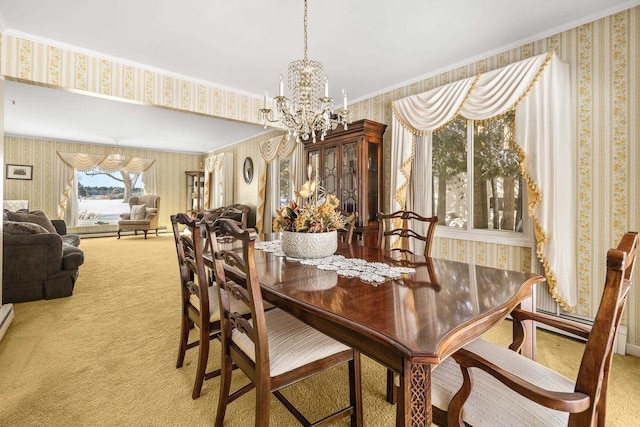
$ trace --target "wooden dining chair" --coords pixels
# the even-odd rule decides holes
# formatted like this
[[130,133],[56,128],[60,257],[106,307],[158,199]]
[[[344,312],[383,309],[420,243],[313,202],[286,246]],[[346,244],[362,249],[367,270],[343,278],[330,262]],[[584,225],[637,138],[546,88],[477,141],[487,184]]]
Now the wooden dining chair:
[[[200,396],[204,380],[210,379],[220,375],[220,369],[206,373],[209,352],[210,340],[220,337],[220,308],[217,288],[208,277],[203,258],[204,243],[203,243],[200,223],[184,212],[170,217],[172,225],[180,273],[181,295],[181,323],[178,354],[176,368],[182,368],[187,350],[195,347],[199,349],[196,371],[196,376],[191,398],[195,399]],[[198,328],[198,339],[189,343],[189,335],[194,326]],[[247,315],[248,310],[241,310],[245,307],[238,305],[236,309],[241,313]],[[180,225],[185,226],[186,233],[180,233]]]
[[[398,238],[405,239],[413,238],[424,242],[425,246],[423,256],[431,256],[431,253],[435,231],[438,220],[438,216],[424,217],[412,211],[397,211],[386,215],[382,212],[377,213],[378,227],[378,246],[382,249],[397,250],[405,252],[414,253],[405,247],[393,248],[387,248],[389,240],[394,236]],[[427,224],[427,232],[423,235],[410,228],[409,224],[414,221],[421,222]]]
[[[215,280],[219,285],[220,298],[222,309],[222,322],[223,362],[215,426],[222,426],[228,404],[255,387],[256,391],[255,426],[269,426],[270,410],[270,399],[272,392],[295,417],[304,426],[313,425],[280,393],[281,389],[321,371],[348,363],[349,390],[349,406],[313,424],[321,425],[350,415],[352,426],[362,426],[360,356],[358,352],[332,339],[298,320],[289,314],[277,308],[265,312],[260,284],[258,280],[254,255],[255,233],[238,228],[235,224],[223,219],[207,226],[216,238],[211,238]],[[233,362],[237,365],[250,380],[249,384],[230,394],[230,388]],[[231,307],[231,301],[236,301],[247,306],[251,312],[251,321],[239,316]],[[221,236],[233,236],[242,249],[225,248],[229,243],[222,244],[217,240]],[[245,284],[239,284],[232,278],[238,274],[245,278]]]
[[606,263],[607,267],[605,284],[599,308],[592,328],[550,316],[518,310],[513,313],[514,322],[520,323],[527,319],[542,322],[587,340],[577,377],[575,382],[536,362],[521,355],[517,351],[521,342],[517,342],[509,349],[482,339],[475,340],[437,366],[432,373],[432,404],[435,424],[453,426],[508,425],[549,426],[605,426],[607,388],[613,352],[613,346],[630,288],[638,240],[638,233],[626,233],[617,248],[608,251]]
[[[387,248],[389,239],[393,236],[403,239],[413,238],[417,240],[423,241],[425,245],[423,255],[430,258],[435,231],[438,220],[438,216],[424,217],[412,211],[397,211],[389,214],[378,212],[376,216],[378,221],[378,247],[382,249],[388,249],[392,251],[399,251],[413,254],[413,252],[403,246],[396,248]],[[396,403],[399,390],[399,382],[398,375],[393,370],[387,369],[387,383],[386,400],[392,404]],[[414,220],[427,224],[427,232],[423,235],[409,228],[409,223]]]
[[345,230],[338,230],[338,237],[339,241],[342,241],[347,243],[351,243],[354,235],[355,226],[357,221],[358,215],[357,211],[351,212],[343,211],[342,214],[346,219],[345,224]]

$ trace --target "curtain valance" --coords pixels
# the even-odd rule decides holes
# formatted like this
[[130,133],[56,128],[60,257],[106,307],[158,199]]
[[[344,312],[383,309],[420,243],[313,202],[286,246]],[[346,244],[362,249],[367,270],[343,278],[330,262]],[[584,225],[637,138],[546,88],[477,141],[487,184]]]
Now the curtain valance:
[[277,158],[287,158],[291,157],[297,145],[295,138],[289,138],[285,135],[271,138],[260,142],[260,152],[263,159],[268,163],[270,163]]
[[[490,72],[445,85],[423,93],[398,100],[393,103],[392,170],[391,180],[393,195],[390,207],[392,211],[406,208],[406,195],[415,149],[415,135],[423,136],[420,141],[431,151],[432,133],[459,115],[469,120],[484,120],[498,116],[510,110],[516,110],[515,137],[521,159],[521,169],[528,189],[528,212],[533,221],[536,240],[536,254],[543,266],[551,294],[564,307],[571,310],[577,301],[576,274],[576,190],[575,175],[576,149],[570,126],[571,121],[568,65],[560,60],[555,53],[551,52],[520,61]],[[422,206],[423,212],[430,212],[430,206]]]
[[58,156],[69,166],[77,170],[84,171],[90,170],[96,167],[108,172],[118,171],[122,170],[133,173],[143,172],[149,168],[155,161],[155,159],[127,158],[123,161],[119,161],[108,155],[99,155],[82,153],[64,152],[57,152]]

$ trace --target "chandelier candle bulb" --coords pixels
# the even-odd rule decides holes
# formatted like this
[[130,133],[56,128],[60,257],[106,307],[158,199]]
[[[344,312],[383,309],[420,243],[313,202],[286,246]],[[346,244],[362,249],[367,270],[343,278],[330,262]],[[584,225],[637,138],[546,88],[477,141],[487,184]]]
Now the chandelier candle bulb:
[[343,109],[346,110],[347,110],[347,94],[345,89],[342,90],[343,100]]
[[328,98],[329,96],[329,88],[328,77],[326,80],[325,78],[324,93],[325,98]]
[[279,96],[284,96],[284,86],[283,75],[281,74],[279,78]]

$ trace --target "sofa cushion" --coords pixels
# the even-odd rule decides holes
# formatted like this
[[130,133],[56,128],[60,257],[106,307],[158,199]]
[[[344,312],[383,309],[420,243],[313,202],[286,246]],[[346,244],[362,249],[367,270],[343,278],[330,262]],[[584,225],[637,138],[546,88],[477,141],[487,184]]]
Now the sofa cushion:
[[144,220],[146,215],[146,205],[142,204],[140,205],[135,205],[131,206],[130,219],[133,220]]
[[5,221],[3,224],[3,232],[9,234],[18,235],[41,234],[48,234],[49,232],[43,227],[35,223],[29,222],[25,222]]
[[45,213],[41,211],[23,212],[15,212],[7,211],[7,216],[10,221],[21,222],[28,222],[32,223],[37,224],[45,228],[48,232],[52,233],[56,233],[56,229]]

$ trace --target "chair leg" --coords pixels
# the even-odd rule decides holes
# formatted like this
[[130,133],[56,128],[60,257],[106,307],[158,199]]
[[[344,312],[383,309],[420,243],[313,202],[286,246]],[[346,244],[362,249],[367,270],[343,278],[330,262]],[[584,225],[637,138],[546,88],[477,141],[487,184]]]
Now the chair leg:
[[120,238],[121,229],[118,229],[118,235],[117,239],[121,239]]
[[190,328],[189,327],[189,322],[185,314],[183,314],[181,324],[180,338],[176,368],[179,368],[183,366],[185,356],[187,348]]
[[362,395],[361,376],[361,360],[360,353],[354,350],[354,356],[353,360],[349,362],[349,372],[350,404],[353,408],[354,412],[351,417],[351,427],[361,427],[363,423]]
[[256,403],[255,426],[258,427],[262,427],[269,426],[270,412],[270,406],[271,392],[269,384],[264,384],[259,381],[255,388],[256,394]]
[[386,398],[387,402],[391,404],[397,404],[397,399],[398,389],[395,384],[395,374],[393,370],[387,368],[387,370]]
[[215,422],[215,427],[222,427],[224,420],[229,397],[232,372],[232,361],[230,357],[224,353],[227,353],[223,347],[223,353],[221,371],[220,388],[218,399],[218,404]]
[[204,331],[204,327],[200,331],[200,335],[199,352],[197,369],[196,373],[196,377],[192,394],[192,399],[197,399],[200,395],[206,372],[207,363],[209,351],[210,342],[209,340],[208,331]]
[[147,230],[143,230],[144,234],[144,239],[147,239],[147,233],[148,231]]

